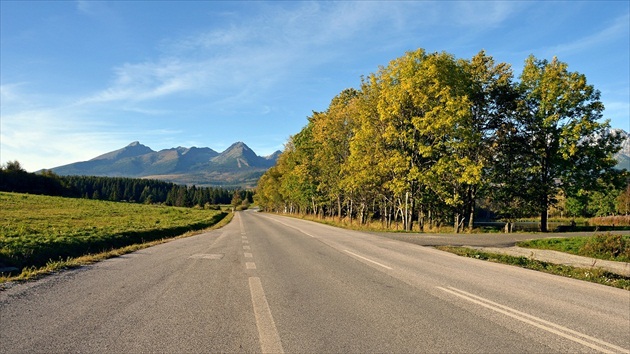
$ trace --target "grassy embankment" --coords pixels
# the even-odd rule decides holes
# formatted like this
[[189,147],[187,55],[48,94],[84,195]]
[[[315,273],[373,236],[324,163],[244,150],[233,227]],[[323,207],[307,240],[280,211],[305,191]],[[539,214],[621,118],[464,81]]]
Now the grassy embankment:
[[229,221],[231,215],[221,211],[87,200],[0,192],[0,268],[12,267],[17,269],[10,273],[0,274],[0,283],[8,280],[23,279],[65,268],[86,264],[112,257],[164,242],[168,239],[211,227],[223,225]]
[[[436,248],[463,256],[518,266],[525,268],[573,278],[607,285],[630,290],[630,278],[608,272],[599,268],[588,269],[550,263],[524,257],[518,257],[481,251],[464,247],[441,246]],[[626,262],[630,262],[630,235],[613,235],[609,233],[588,237],[559,238],[524,241],[516,244],[522,247],[554,250],[599,259]]]

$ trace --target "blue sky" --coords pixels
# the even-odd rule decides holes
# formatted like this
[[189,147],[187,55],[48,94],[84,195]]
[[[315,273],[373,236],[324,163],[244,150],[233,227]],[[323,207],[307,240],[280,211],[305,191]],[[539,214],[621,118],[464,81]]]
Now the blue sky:
[[359,87],[361,75],[368,75],[409,50],[445,51],[459,58],[469,58],[483,49],[497,61],[510,63],[517,77],[528,54],[546,60],[555,56],[569,64],[569,70],[581,72],[601,93],[612,127],[630,131],[630,1],[475,1],[471,2],[393,1],[304,2],[132,1],[99,2],[91,1],[0,1],[0,85],[0,162],[17,160],[30,171],[86,160],[138,141],[156,150],[180,146],[209,147],[221,152],[233,142],[243,141],[261,156],[282,148],[289,136],[300,131],[313,111],[324,111],[332,98],[346,88]]

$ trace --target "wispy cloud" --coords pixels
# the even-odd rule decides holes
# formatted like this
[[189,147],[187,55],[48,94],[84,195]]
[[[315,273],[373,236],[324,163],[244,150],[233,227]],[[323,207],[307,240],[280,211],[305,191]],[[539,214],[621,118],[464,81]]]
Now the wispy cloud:
[[604,43],[615,40],[621,36],[628,36],[628,32],[630,27],[630,16],[626,14],[611,20],[609,25],[600,31],[579,39],[552,47],[545,50],[548,56],[572,54],[578,53],[586,50],[591,51],[595,48]]
[[20,95],[18,91],[20,86],[24,85],[21,83],[14,83],[12,84],[4,84],[0,85],[0,101],[4,104],[11,104],[22,103],[24,98]]
[[517,2],[509,1],[463,1],[459,2],[447,2],[449,6],[444,8],[450,13],[442,15],[450,17],[457,23],[463,26],[489,28],[495,27],[505,22],[519,10],[528,5]]

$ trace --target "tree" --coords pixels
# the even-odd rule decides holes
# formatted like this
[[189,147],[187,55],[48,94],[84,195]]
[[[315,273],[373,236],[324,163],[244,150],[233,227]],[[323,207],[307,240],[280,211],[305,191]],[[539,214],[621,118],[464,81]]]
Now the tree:
[[462,62],[467,75],[468,85],[468,95],[471,106],[470,121],[467,121],[471,134],[464,153],[472,162],[481,167],[481,178],[472,180],[465,186],[466,190],[464,196],[465,215],[468,219],[468,227],[471,231],[473,227],[476,200],[484,195],[491,185],[492,159],[493,151],[497,142],[497,133],[505,124],[514,113],[514,102],[517,97],[513,82],[513,74],[510,65],[505,63],[495,63],[494,59],[482,50],[469,61]]
[[528,190],[536,202],[536,208],[541,216],[541,231],[547,231],[547,212],[550,205],[554,204],[554,198],[561,188],[569,198],[580,190],[588,190],[599,179],[610,173],[614,165],[612,154],[619,149],[619,141],[606,132],[609,127],[608,122],[600,123],[604,107],[600,100],[600,94],[592,85],[588,85],[585,76],[576,72],[569,72],[566,64],[554,57],[551,62],[530,56],[526,61],[520,79],[519,122],[528,147],[527,157],[522,160],[527,164],[524,171],[527,177]]
[[23,168],[22,167],[19,161],[15,160],[13,161],[8,161],[5,166],[2,167],[2,169],[7,171],[8,172],[25,172],[27,171]]
[[317,192],[322,199],[322,203],[327,204],[336,201],[337,216],[341,219],[342,186],[340,182],[344,177],[343,167],[346,163],[350,154],[350,142],[354,133],[355,120],[357,119],[359,92],[354,89],[346,89],[332,99],[327,112],[315,113],[311,119],[313,126],[312,134],[313,144],[317,147],[313,152],[313,164],[318,166]]

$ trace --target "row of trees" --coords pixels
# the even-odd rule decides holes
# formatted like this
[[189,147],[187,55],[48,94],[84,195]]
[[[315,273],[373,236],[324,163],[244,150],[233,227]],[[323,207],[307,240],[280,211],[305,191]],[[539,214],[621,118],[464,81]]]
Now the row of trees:
[[277,163],[260,179],[257,190],[257,204],[267,210],[335,216],[364,223],[374,217],[390,227],[393,220],[401,219],[404,229],[411,230],[415,221],[421,230],[427,225],[451,223],[457,233],[465,227],[472,228],[478,202],[482,199],[487,207],[507,219],[539,214],[542,228],[546,232],[548,211],[561,193],[570,198],[596,191],[603,192],[625,187],[626,181],[623,173],[613,169],[616,163],[612,156],[620,147],[620,137],[609,133],[609,123],[601,120],[604,107],[600,100],[600,93],[588,84],[584,75],[568,71],[567,65],[554,58],[550,61],[528,57],[518,81],[514,77],[510,65],[496,62],[483,51],[468,60],[458,59],[447,53],[428,53],[421,49],[408,53],[362,79],[361,89],[346,89],[334,98],[326,111],[313,113],[303,130],[291,137]]
[[113,177],[77,176],[59,176],[49,171],[44,171],[40,174],[26,172],[17,161],[13,161],[0,168],[0,190],[6,191],[103,200],[135,202],[151,204],[155,203],[181,207],[206,206],[222,204],[231,204],[236,195],[240,200],[253,201],[253,191],[233,190],[219,188],[188,186],[155,180]]

